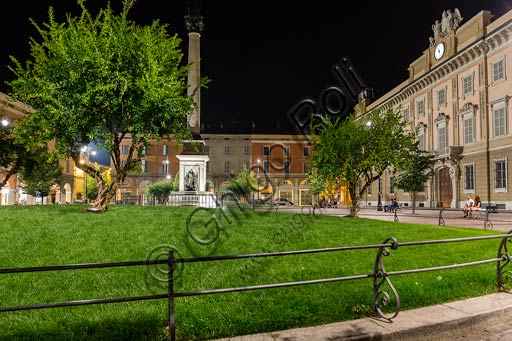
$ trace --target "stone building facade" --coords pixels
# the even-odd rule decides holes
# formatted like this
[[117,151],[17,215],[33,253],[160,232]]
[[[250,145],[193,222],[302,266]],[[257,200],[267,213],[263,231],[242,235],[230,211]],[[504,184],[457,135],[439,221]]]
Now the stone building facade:
[[[416,130],[421,148],[434,153],[433,176],[417,199],[420,207],[461,207],[468,194],[480,196],[483,203],[497,204],[499,208],[512,209],[511,177],[509,162],[512,157],[512,123],[510,118],[512,89],[512,10],[495,20],[489,11],[482,11],[462,24],[462,18],[458,10],[443,12],[443,17],[432,25],[434,36],[430,38],[430,45],[421,56],[409,65],[409,78],[368,106],[369,110],[391,106],[401,111],[410,128]],[[389,171],[379,182],[374,184],[368,193],[369,205],[376,205],[376,196],[381,193],[384,204],[393,197],[409,206],[411,202],[409,195],[393,188],[393,174]],[[449,22],[446,13],[452,18]]]

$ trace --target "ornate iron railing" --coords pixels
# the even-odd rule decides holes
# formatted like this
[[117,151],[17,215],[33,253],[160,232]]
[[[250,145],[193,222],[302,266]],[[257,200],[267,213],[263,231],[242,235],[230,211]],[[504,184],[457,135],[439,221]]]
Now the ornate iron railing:
[[[497,278],[498,290],[512,294],[512,289],[506,288],[505,282],[512,281],[512,271],[506,269],[512,260],[506,244],[512,242],[512,229],[505,234],[488,236],[409,242],[399,243],[395,237],[386,238],[381,244],[350,246],[304,250],[264,253],[188,258],[175,258],[172,249],[168,254],[167,259],[162,259],[151,261],[139,261],[108,263],[77,264],[69,265],[22,268],[0,269],[0,275],[6,274],[85,269],[122,267],[131,266],[151,266],[159,264],[167,264],[168,268],[167,281],[167,293],[152,295],[102,299],[96,299],[4,307],[0,307],[0,313],[25,310],[100,304],[159,299],[168,299],[169,327],[169,340],[175,340],[176,321],[175,312],[175,298],[182,297],[206,295],[295,286],[366,279],[373,279],[373,307],[378,317],[390,321],[399,315],[401,303],[399,293],[391,281],[391,277],[401,275],[458,268],[493,263],[497,264]],[[185,263],[220,261],[224,261],[240,259],[251,259],[265,257],[274,257],[331,252],[337,252],[364,249],[378,249],[372,273],[341,277],[327,278],[280,283],[204,290],[189,292],[175,292],[174,287],[174,269]],[[385,260],[392,252],[404,247],[426,245],[477,241],[491,239],[501,239],[496,258],[487,259],[464,263],[433,267],[393,271],[387,271],[385,267]],[[393,308],[391,313],[383,312],[386,307]]]

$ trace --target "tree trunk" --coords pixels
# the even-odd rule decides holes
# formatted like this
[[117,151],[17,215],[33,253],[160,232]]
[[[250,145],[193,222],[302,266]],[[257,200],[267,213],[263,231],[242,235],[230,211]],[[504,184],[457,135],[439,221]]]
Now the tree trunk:
[[416,197],[416,192],[413,192],[412,208],[412,213],[415,214]]
[[117,190],[120,186],[119,179],[115,180],[109,185],[102,179],[97,182],[98,194],[97,198],[93,201],[92,206],[97,209],[101,212],[106,212],[108,208],[108,205],[112,199],[115,197]]
[[360,209],[360,197],[358,193],[355,184],[354,186],[350,184],[349,185],[349,191],[351,198],[352,204],[351,202],[350,212],[350,216],[353,218],[358,218],[359,213]]

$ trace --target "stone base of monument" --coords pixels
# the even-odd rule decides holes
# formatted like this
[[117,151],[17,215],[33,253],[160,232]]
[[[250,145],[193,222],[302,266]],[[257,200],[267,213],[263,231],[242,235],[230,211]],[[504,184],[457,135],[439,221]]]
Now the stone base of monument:
[[178,192],[172,192],[170,196],[168,201],[170,206],[196,206],[210,208],[217,208],[217,200],[216,195],[210,192],[190,191],[180,191]]

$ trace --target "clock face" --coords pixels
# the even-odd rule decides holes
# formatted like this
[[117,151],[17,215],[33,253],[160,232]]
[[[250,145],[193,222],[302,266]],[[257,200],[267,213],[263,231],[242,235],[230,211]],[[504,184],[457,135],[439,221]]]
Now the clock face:
[[442,43],[440,43],[436,46],[434,54],[436,60],[438,60],[443,56],[444,50],[444,44]]

